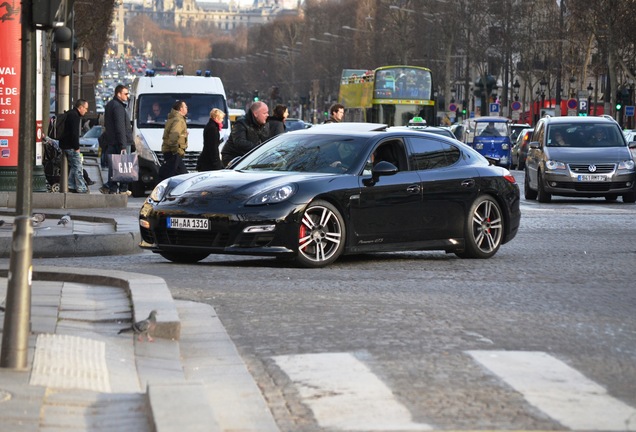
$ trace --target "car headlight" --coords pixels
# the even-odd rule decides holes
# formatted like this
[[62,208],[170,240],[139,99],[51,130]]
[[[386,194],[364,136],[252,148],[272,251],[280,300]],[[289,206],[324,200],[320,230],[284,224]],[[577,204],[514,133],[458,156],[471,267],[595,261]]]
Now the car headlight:
[[509,147],[509,145],[505,143],[504,142],[501,146],[502,150],[507,150]]
[[634,160],[624,160],[618,164],[618,169],[621,170],[633,170],[635,166]]
[[287,185],[280,186],[276,188],[263,193],[258,194],[251,198],[246,202],[246,205],[264,205],[278,203],[282,202],[290,198],[297,190],[297,186],[293,184],[285,184]]
[[135,138],[135,150],[139,158],[141,158],[152,161],[157,165],[161,165],[154,151],[151,150],[146,140],[143,135],[139,134]]
[[547,161],[546,161],[545,165],[548,170],[565,170],[566,168],[565,163],[558,161],[553,160],[549,160]]
[[162,200],[166,193],[167,187],[169,183],[169,179],[166,179],[156,185],[152,192],[148,197],[148,201],[160,202]]
[[483,143],[477,143],[474,148],[477,150],[479,150],[483,149]]

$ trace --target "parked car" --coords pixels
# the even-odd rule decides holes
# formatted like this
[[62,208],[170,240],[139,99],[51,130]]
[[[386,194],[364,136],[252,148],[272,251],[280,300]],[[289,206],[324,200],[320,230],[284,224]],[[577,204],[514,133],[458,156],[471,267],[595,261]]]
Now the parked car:
[[331,264],[343,254],[413,250],[442,250],[464,258],[491,258],[506,243],[515,238],[520,222],[519,188],[509,170],[492,165],[474,150],[456,140],[430,133],[405,129],[389,131],[385,125],[361,123],[320,124],[309,129],[281,134],[257,147],[224,170],[185,174],[165,180],[157,185],[140,210],[141,247],[152,251],[173,262],[197,262],[212,254],[266,255],[292,259],[303,267],[322,267]]
[[529,146],[525,170],[525,183],[524,192],[526,199],[532,200],[537,199],[541,202],[550,202],[552,195],[580,197],[604,197],[608,200],[616,200],[619,195],[625,203],[636,203],[636,177],[634,160],[622,135],[619,125],[612,118],[598,117],[569,117],[547,117],[540,119],[535,128],[532,140]]
[[292,118],[287,118],[285,122],[286,127],[288,132],[289,131],[299,130],[309,128],[313,125],[310,123],[308,123],[300,119]]
[[79,140],[80,142],[80,151],[85,155],[92,155],[97,156],[99,151],[99,145],[98,140],[102,133],[104,129],[101,125],[96,125],[90,128]]
[[532,138],[533,128],[527,128],[522,130],[519,134],[515,143],[512,148],[511,153],[511,168],[521,170],[525,169],[526,156],[527,158],[528,144]]

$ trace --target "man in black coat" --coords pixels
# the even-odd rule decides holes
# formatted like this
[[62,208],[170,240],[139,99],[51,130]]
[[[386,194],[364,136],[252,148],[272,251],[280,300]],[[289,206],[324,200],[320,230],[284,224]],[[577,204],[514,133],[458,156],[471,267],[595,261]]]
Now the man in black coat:
[[66,117],[64,125],[64,130],[60,139],[60,149],[62,149],[69,163],[68,188],[69,192],[82,193],[88,193],[88,188],[83,176],[83,170],[79,144],[80,133],[82,118],[88,110],[88,102],[83,99],[78,99],[75,104],[73,109],[69,111]]
[[[123,151],[130,153],[133,142],[132,131],[132,127],[126,109],[129,96],[129,89],[125,85],[120,84],[115,89],[114,97],[108,103],[105,108],[104,119],[104,140],[106,144],[106,155],[119,154]],[[100,192],[104,194],[116,194],[119,187],[119,193],[130,195],[128,188],[128,183],[111,181],[112,169],[109,169],[109,180],[100,188]]]
[[269,126],[267,122],[268,114],[268,105],[259,101],[252,104],[246,115],[236,120],[233,125],[230,137],[224,146],[221,153],[223,165],[226,166],[235,158],[245,154],[262,142],[268,139],[270,135]]

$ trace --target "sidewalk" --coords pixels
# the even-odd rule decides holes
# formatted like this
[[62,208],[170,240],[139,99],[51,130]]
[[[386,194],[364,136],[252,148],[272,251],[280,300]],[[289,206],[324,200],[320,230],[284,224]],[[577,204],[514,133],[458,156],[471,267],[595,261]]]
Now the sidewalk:
[[[142,274],[73,268],[35,267],[33,271],[29,363],[26,372],[0,368],[0,431],[112,431],[116,430],[176,432],[195,431],[279,431],[266,402],[212,307],[206,304],[173,300],[164,279]],[[73,227],[57,225],[58,218],[67,213],[67,209],[34,209],[47,214],[47,220],[34,229],[33,248],[45,256],[71,256],[91,250],[94,255],[138,252],[137,201],[124,208],[100,208],[72,210]],[[158,311],[155,342],[139,341],[130,333],[117,334],[118,330],[146,318],[152,308]],[[0,218],[6,222],[0,229],[0,253],[10,252],[12,209],[0,207]],[[6,298],[8,268],[0,268],[0,304]],[[0,332],[4,324],[4,312],[0,312]],[[126,251],[117,249],[124,242]],[[44,255],[53,250],[54,255]]]
[[[29,370],[25,372],[0,369],[0,431],[106,431],[110,430],[153,431],[277,431],[276,426],[259,390],[211,306],[198,303],[173,300],[164,281],[156,277],[120,272],[44,267],[34,269],[31,318],[32,334],[29,343]],[[131,333],[117,334],[118,330],[147,317],[151,308],[159,311],[155,342],[139,342]],[[0,297],[4,297],[7,279],[1,279]],[[0,270],[0,275],[6,277],[6,270]]]

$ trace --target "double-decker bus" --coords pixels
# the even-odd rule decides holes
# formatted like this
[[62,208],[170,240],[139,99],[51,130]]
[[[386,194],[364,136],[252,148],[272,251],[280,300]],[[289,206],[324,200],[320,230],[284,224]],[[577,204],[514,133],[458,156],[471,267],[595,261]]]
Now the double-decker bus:
[[422,67],[410,66],[386,66],[371,70],[345,69],[342,74],[339,93],[339,102],[345,106],[345,121],[351,121],[377,123],[383,123],[393,126],[401,126],[408,125],[409,120],[417,116],[424,118],[429,125],[436,125],[436,105],[433,95],[433,81],[430,69]]

